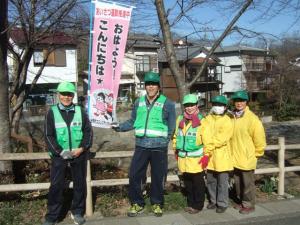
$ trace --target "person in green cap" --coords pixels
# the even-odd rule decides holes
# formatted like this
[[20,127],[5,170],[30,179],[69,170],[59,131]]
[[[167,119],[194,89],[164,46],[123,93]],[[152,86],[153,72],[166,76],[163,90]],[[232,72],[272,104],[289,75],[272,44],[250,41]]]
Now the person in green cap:
[[233,126],[230,118],[227,114],[227,109],[228,101],[225,96],[221,95],[216,96],[211,99],[212,106],[209,115],[206,116],[202,123],[205,128],[206,132],[204,133],[206,141],[207,139],[205,147],[207,152],[205,153],[209,155],[209,162],[207,168],[207,187],[209,195],[209,203],[207,206],[208,209],[216,209],[216,213],[224,213],[229,205],[229,192],[228,187],[229,175],[229,171],[233,171],[233,166],[230,147],[230,140],[232,136],[233,132]]
[[249,100],[248,94],[245,90],[234,92],[231,98],[234,104],[234,109],[232,112],[232,122],[234,126],[233,135],[231,139],[231,146],[234,170],[233,170],[236,193],[236,203],[233,208],[238,209],[241,214],[249,214],[255,210],[255,193],[256,191],[254,173],[257,163],[257,159],[263,155],[266,144],[266,140],[264,128],[260,119],[248,108],[247,103]]
[[80,106],[73,104],[73,101],[76,90],[74,84],[67,82],[62,82],[57,86],[57,91],[59,102],[58,104],[51,106],[45,117],[45,123],[44,127],[45,141],[51,158],[50,181],[50,187],[48,195],[48,211],[45,217],[45,221],[42,225],[53,225],[58,222],[63,203],[63,196],[65,184],[65,178],[67,167],[70,166],[73,182],[73,200],[71,206],[71,216],[75,223],[80,225],[85,223],[84,214],[85,210],[86,190],[86,175],[88,151],[92,144],[92,130],[90,122],[86,113]]
[[190,214],[194,214],[199,212],[204,208],[205,192],[205,180],[204,182],[205,171],[208,161],[208,156],[204,154],[203,137],[203,131],[201,123],[203,116],[199,113],[197,96],[193,94],[188,94],[183,98],[184,113],[177,118],[176,125],[176,129],[173,138],[173,148],[175,152],[175,156],[178,162],[178,166],[179,170],[182,174],[183,179],[187,195],[187,206],[184,210]]
[[155,216],[162,216],[163,212],[162,210],[164,203],[164,182],[167,172],[168,158],[167,154],[168,150],[168,145],[175,128],[175,119],[176,121],[175,107],[174,103],[170,101],[167,97],[160,93],[160,78],[158,73],[152,72],[147,72],[144,79],[145,83],[146,95],[139,98],[135,101],[130,120],[120,124],[112,123],[112,128],[118,132],[123,132],[135,129],[135,149],[130,168],[129,175],[129,197],[131,204],[131,206],[127,213],[128,216],[133,217],[143,212],[145,204],[142,192],[142,185],[144,182],[148,165],[150,162],[151,168],[151,177],[150,198],[150,202],[152,206],[152,211]]

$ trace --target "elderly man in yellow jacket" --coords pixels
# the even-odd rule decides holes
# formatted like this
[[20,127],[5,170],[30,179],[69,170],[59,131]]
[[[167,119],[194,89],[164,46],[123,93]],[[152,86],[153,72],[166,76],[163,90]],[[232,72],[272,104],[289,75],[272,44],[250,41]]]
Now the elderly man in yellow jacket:
[[204,155],[203,141],[202,136],[203,131],[201,123],[203,116],[199,112],[198,105],[197,107],[198,100],[197,96],[193,94],[189,94],[184,97],[183,101],[184,109],[184,113],[177,118],[175,133],[173,139],[173,145],[178,163],[179,170],[182,174],[187,196],[187,206],[184,210],[192,215],[202,210],[205,198],[205,186],[204,177],[205,173],[204,169],[206,168],[208,161],[208,156]]
[[266,140],[264,128],[259,118],[248,108],[247,103],[249,100],[247,91],[236,91],[231,98],[234,103],[234,107],[232,120],[234,127],[233,135],[231,141],[231,146],[233,159],[235,187],[237,195],[238,203],[235,207],[242,214],[249,214],[255,210],[255,192],[256,188],[255,185],[254,170],[256,169],[257,159],[263,155],[266,144]]
[[229,197],[228,185],[229,175],[229,171],[233,171],[233,166],[230,148],[230,140],[232,136],[233,132],[233,125],[229,116],[226,114],[228,101],[225,96],[219,95],[212,98],[212,107],[209,115],[203,119],[202,125],[205,129],[204,135],[208,141],[205,146],[205,151],[209,156],[209,162],[207,168],[207,186],[209,197],[210,202],[207,206],[208,209],[216,209],[216,213],[224,213],[228,207]]

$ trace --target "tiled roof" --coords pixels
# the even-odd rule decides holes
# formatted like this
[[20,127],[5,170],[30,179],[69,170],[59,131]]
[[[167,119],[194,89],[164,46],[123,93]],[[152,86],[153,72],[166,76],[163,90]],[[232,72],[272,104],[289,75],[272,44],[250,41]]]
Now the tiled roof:
[[[206,54],[207,54],[207,50],[201,46],[189,46],[187,49],[186,46],[182,46],[184,47],[179,47],[175,48],[175,53],[178,61],[186,61],[187,59],[190,60],[189,62],[191,62],[191,59],[193,59],[202,52],[203,52]],[[160,49],[158,55],[158,61],[161,62],[167,62],[167,60],[166,56],[165,49]],[[212,56],[210,60],[209,59],[209,63],[215,63],[219,61],[218,57]],[[198,57],[198,62],[200,63],[201,60],[199,59],[202,57]],[[194,63],[197,61],[193,61]],[[202,61],[203,63],[203,60]]]
[[[77,43],[74,38],[62,32],[57,32],[53,34],[46,34],[42,37],[40,39],[37,44],[42,44],[40,45],[46,44],[65,45],[76,45]],[[11,30],[9,34],[13,41],[18,44],[23,44],[26,42],[24,33],[22,29],[18,28]],[[39,34],[37,33],[36,35],[38,36]]]
[[247,46],[237,45],[232,45],[234,46],[230,46],[218,47],[217,48],[214,52],[216,53],[229,52],[246,51],[255,51],[260,52],[264,52],[268,51],[264,49],[251,47]]

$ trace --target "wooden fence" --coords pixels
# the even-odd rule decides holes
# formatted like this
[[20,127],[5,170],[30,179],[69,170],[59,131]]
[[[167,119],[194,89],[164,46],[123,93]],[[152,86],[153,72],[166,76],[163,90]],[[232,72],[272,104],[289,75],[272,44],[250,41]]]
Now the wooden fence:
[[[278,165],[279,166],[275,167],[256,169],[254,174],[263,174],[278,173],[278,195],[284,195],[285,172],[300,171],[300,166],[293,166],[285,167],[285,150],[300,150],[300,144],[295,144],[285,145],[285,137],[278,137],[278,144],[274,145],[268,145],[265,150],[267,151],[274,150],[278,150]],[[92,187],[106,186],[125,185],[129,183],[128,178],[120,179],[92,180],[91,177],[91,169],[90,160],[88,160],[87,169],[87,188],[86,211],[86,215],[90,217],[93,213],[92,192]],[[0,185],[0,192],[26,191],[35,190],[44,190],[49,189],[50,183],[30,183],[28,184],[8,184]],[[4,153],[0,155],[0,160],[3,161],[40,160],[50,159],[47,153]],[[133,153],[132,151],[114,151],[112,152],[98,152],[92,157],[97,159],[114,158],[123,158],[132,157]],[[170,175],[167,177],[167,181],[170,182],[179,181],[178,175]],[[151,178],[147,177],[147,183],[151,182]],[[173,151],[170,150],[168,154],[173,156]],[[72,188],[72,181],[69,186]]]

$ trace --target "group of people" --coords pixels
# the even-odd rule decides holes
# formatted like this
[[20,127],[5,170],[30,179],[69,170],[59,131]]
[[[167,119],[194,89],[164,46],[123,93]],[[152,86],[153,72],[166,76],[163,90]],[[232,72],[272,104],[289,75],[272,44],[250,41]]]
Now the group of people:
[[[129,198],[131,205],[126,215],[133,217],[143,212],[145,207],[145,201],[143,195],[143,187],[149,163],[151,167],[150,203],[155,216],[162,216],[164,203],[164,185],[166,180],[168,165],[168,145],[172,140],[175,157],[184,182],[187,195],[187,207],[183,210],[192,214],[197,213],[203,209],[204,205],[206,188],[209,194],[209,200],[208,209],[215,209],[217,213],[223,213],[229,205],[229,193],[228,189],[229,173],[233,174],[236,192],[236,201],[233,207],[243,214],[247,214],[255,211],[255,194],[254,171],[256,167],[257,158],[263,155],[266,142],[264,128],[258,117],[246,106],[249,99],[246,91],[238,91],[233,94],[234,110],[228,111],[228,101],[225,96],[219,95],[211,99],[212,107],[208,115],[204,116],[200,113],[198,105],[198,96],[191,94],[184,96],[183,101],[184,113],[176,118],[175,104],[160,92],[160,77],[158,73],[148,72],[144,77],[146,94],[135,101],[130,119],[122,123],[112,123],[110,127],[119,133],[135,129],[135,148],[129,171]],[[48,210],[43,225],[53,225],[58,221],[62,204],[65,170],[70,165],[73,179],[73,199],[71,209],[71,216],[76,224],[85,224],[84,213],[86,190],[86,184],[85,180],[87,153],[92,144],[92,129],[86,113],[72,103],[75,91],[74,85],[66,81],[58,85],[57,90],[60,102],[49,110],[46,116],[45,129],[46,141],[52,161],[50,180],[51,184],[48,197]]]
[[[209,202],[207,209],[215,209],[217,213],[221,213],[225,212],[229,205],[229,174],[233,174],[236,194],[234,200],[233,207],[239,210],[240,214],[247,214],[255,211],[255,188],[254,171],[256,167],[257,158],[263,155],[266,144],[265,132],[262,124],[258,117],[251,111],[247,105],[249,99],[246,91],[236,91],[232,97],[234,108],[231,112],[228,109],[228,101],[225,96],[220,95],[213,97],[211,101],[212,107],[209,114],[204,117],[199,112],[197,104],[197,97],[192,94],[186,95],[183,100],[184,113],[178,117],[173,142],[173,147],[178,164],[179,170],[181,171],[187,194],[187,206],[184,211],[192,214],[197,213],[203,209],[205,197],[205,191],[207,187]],[[206,174],[206,184],[204,178]]]

